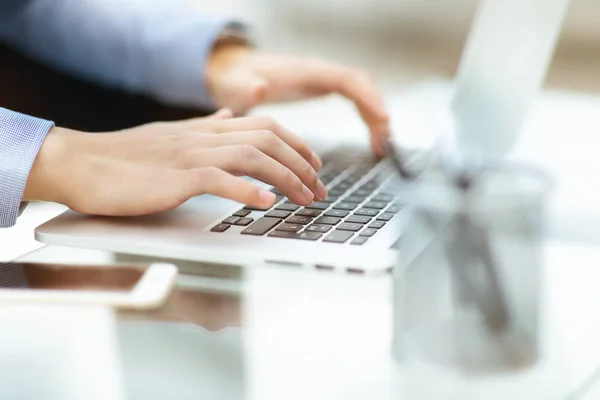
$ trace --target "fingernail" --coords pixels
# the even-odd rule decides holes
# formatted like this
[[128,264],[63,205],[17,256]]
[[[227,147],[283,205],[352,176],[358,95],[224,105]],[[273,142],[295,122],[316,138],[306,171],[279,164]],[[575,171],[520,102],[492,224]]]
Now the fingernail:
[[314,152],[312,152],[312,163],[316,170],[320,170],[321,169],[323,165],[321,160],[319,156]]
[[314,194],[305,186],[303,184],[302,193],[307,202],[310,203],[312,202],[314,198]]
[[213,114],[209,116],[209,118],[214,119],[222,119],[231,118],[233,117],[233,113],[231,109],[227,108],[222,108]]
[[327,198],[327,191],[325,185],[321,182],[323,181],[318,180],[317,187],[317,193],[319,197],[319,200],[323,200]]
[[269,191],[260,188],[259,193],[259,199],[263,205],[272,205],[275,201],[276,195],[273,193]]

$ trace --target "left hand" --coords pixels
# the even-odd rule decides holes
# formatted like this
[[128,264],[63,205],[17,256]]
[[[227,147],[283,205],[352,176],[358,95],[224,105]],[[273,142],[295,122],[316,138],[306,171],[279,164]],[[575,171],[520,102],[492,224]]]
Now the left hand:
[[256,106],[264,103],[291,101],[337,93],[354,102],[358,111],[370,130],[372,147],[375,154],[382,156],[383,152],[380,142],[389,135],[388,116],[381,97],[368,73],[358,69],[338,65],[330,62],[312,58],[260,53],[247,47],[231,45],[216,48],[210,58],[206,70],[206,82],[213,99],[218,107],[229,107],[237,114],[243,113]]

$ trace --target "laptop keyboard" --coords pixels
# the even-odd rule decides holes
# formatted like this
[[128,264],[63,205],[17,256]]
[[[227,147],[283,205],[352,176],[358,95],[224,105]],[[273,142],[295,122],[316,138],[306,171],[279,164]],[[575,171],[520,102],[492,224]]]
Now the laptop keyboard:
[[[212,228],[211,232],[221,233],[233,226],[244,226],[241,235],[265,236],[284,239],[304,240],[360,246],[368,242],[402,210],[403,204],[397,197],[397,191],[392,183],[393,169],[386,161],[374,159],[370,154],[361,153],[348,149],[339,149],[323,157],[324,166],[318,174],[328,190],[328,198],[303,207],[289,202],[278,189],[271,189],[277,196],[275,204],[269,209],[259,209],[247,206],[228,216]],[[255,219],[251,217],[258,212],[264,213]]]

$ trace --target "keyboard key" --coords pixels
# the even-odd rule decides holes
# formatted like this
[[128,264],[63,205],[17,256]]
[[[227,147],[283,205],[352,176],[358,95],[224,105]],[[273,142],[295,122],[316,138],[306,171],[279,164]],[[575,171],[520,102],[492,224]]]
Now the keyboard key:
[[349,211],[333,209],[331,209],[324,213],[324,216],[335,217],[342,218],[346,217],[349,213]]
[[325,202],[314,202],[307,206],[306,207],[306,208],[311,209],[324,210],[326,209],[331,205]]
[[222,223],[215,226],[211,229],[211,232],[223,232],[230,228],[230,226],[231,225]]
[[328,198],[323,200],[322,201],[330,204],[335,202],[338,201],[339,197],[337,196],[328,196]]
[[329,175],[324,175],[320,177],[321,181],[325,184],[327,184],[333,181],[336,177],[336,176],[328,174]]
[[366,197],[364,196],[348,196],[343,199],[344,202],[353,203],[361,203],[365,201]]
[[296,213],[295,215],[298,216],[302,216],[315,217],[321,214],[321,210],[311,209],[304,208]]
[[295,211],[299,209],[300,207],[301,206],[288,202],[286,202],[276,207],[276,210],[289,211]]
[[393,214],[397,213],[401,210],[402,206],[398,205],[393,205],[389,207],[386,210],[387,213],[393,213]]
[[276,188],[272,188],[270,191],[275,194],[279,196],[281,196],[284,194]]
[[272,232],[267,236],[272,237],[284,238],[295,239],[308,240],[315,241],[322,237],[323,233],[313,232],[306,232],[298,233],[283,231],[279,231],[277,230]]
[[326,217],[321,217],[316,220],[315,223],[317,224],[334,225],[338,224],[341,220],[341,218],[331,217],[324,216]]
[[312,221],[312,218],[311,217],[299,216],[293,216],[284,221],[287,223],[295,224],[299,224],[303,225],[307,224]]
[[240,218],[235,224],[235,225],[240,226],[246,226],[253,222],[255,220],[252,218]]
[[345,222],[336,227],[340,230],[356,232],[363,228],[363,225],[361,224],[353,223],[349,223]]
[[372,217],[376,216],[379,212],[379,210],[373,209],[362,208],[353,213],[356,215],[362,215]]
[[353,233],[348,231],[335,230],[329,234],[323,241],[325,242],[334,243],[344,243],[353,236]]
[[362,185],[361,189],[369,190],[373,190],[379,187],[380,185],[380,183],[375,181],[370,181],[368,182],[367,182],[363,185]]
[[377,229],[379,229],[386,225],[384,221],[373,221],[372,223],[368,225],[368,228]]
[[359,235],[362,236],[370,237],[374,235],[374,234],[378,232],[378,230],[377,229],[367,228],[362,231],[361,231]]
[[387,203],[383,202],[370,201],[363,205],[364,208],[375,209],[381,210],[382,209],[386,207]]
[[353,179],[357,181],[363,178],[373,167],[373,165],[365,165],[359,167],[347,177]]
[[241,234],[249,235],[262,236],[270,230],[281,222],[281,219],[276,218],[262,217],[253,223],[247,228],[242,231]]
[[271,207],[262,208],[260,207],[248,206],[248,205],[244,207],[245,210],[258,211],[266,211],[270,209]]
[[281,231],[275,230],[268,234],[269,237],[288,238],[295,238],[297,234],[295,232]]
[[348,210],[354,210],[357,206],[358,205],[354,203],[340,202],[341,203],[334,204],[333,208],[335,209]]
[[365,243],[368,239],[368,237],[364,236],[358,236],[349,244],[354,245],[361,245]]
[[297,232],[303,228],[303,225],[293,224],[284,223],[279,225],[276,228],[276,230],[280,231],[293,232]]
[[250,211],[252,210],[245,209],[241,209],[232,215],[234,216],[241,217],[245,217],[252,212]]
[[353,186],[354,184],[354,182],[348,182],[345,181],[341,182],[334,187],[334,189],[339,189],[346,190]]
[[371,219],[371,217],[365,216],[356,215],[352,215],[345,220],[345,222],[352,223],[364,224],[368,223]]
[[377,220],[384,221],[390,221],[394,216],[394,214],[388,213],[383,213],[377,217]]
[[329,225],[311,224],[313,225],[308,226],[306,230],[306,231],[317,232],[325,233],[329,231],[329,230],[333,227]]
[[323,236],[323,234],[318,232],[305,232],[307,231],[297,234],[296,238],[299,239],[306,240],[310,240],[312,241],[317,240]]
[[372,192],[372,190],[360,189],[359,189],[355,191],[350,195],[355,196],[369,196]]
[[391,201],[394,200],[394,196],[388,194],[380,193],[372,198],[373,201],[386,202],[386,203]]
[[279,218],[283,219],[288,217],[292,214],[291,213],[290,211],[278,210],[274,210],[264,215],[267,217],[278,218]]
[[222,221],[223,224],[229,224],[231,225],[236,223],[240,218],[236,216],[231,216]]
[[329,190],[328,193],[334,196],[340,196],[344,194],[345,194],[346,190],[347,189],[343,189],[336,188]]

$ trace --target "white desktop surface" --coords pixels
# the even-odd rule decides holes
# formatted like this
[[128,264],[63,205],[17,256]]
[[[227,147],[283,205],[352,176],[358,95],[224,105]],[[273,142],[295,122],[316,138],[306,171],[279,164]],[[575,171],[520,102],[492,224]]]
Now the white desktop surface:
[[[243,393],[245,399],[396,399],[400,389],[398,375],[389,355],[391,337],[390,280],[383,278],[320,274],[278,268],[247,268],[244,282],[243,313],[249,329],[227,329],[244,362],[244,378],[233,381],[226,375],[210,378],[213,385],[243,385],[242,392],[228,388],[220,398],[231,398],[226,393]],[[549,328],[545,333],[545,361],[528,376],[491,380],[481,387],[485,396],[477,399],[563,399],[583,388],[600,367],[600,249],[593,245],[552,240],[546,247],[548,297],[545,309]],[[527,130],[514,155],[543,165],[558,178],[553,201],[552,229],[556,237],[592,240],[600,238],[600,206],[600,195],[594,184],[595,169],[600,161],[595,155],[600,146],[600,99],[572,94],[547,93],[534,107]],[[220,357],[216,352],[201,359],[198,352],[176,350],[177,345],[185,342],[223,340],[223,336],[184,324],[171,324],[164,333],[164,324],[147,322],[135,335],[123,335],[121,344],[126,374],[142,392],[131,392],[129,397],[149,399],[180,393],[182,398],[198,398],[206,393],[198,382],[204,379],[183,367],[206,361],[195,372],[206,370]],[[333,135],[343,135],[351,141],[367,144],[364,129],[348,103],[335,99],[326,99],[319,102],[278,107],[265,107],[256,112],[271,115],[295,131],[306,133],[310,142],[327,145]],[[396,134],[410,145],[429,145],[427,111],[431,103],[443,103],[445,89],[432,85],[405,95],[388,96]],[[33,204],[15,228],[1,231],[0,259],[6,260],[40,247],[33,239],[33,221],[39,223],[60,211],[61,207]],[[95,262],[93,254],[106,261],[107,257],[99,252],[49,247],[28,255],[27,260]],[[154,364],[138,369],[151,348]],[[148,347],[135,347],[143,336]],[[232,361],[231,367],[238,371],[240,366]],[[593,400],[583,395],[573,398]],[[567,213],[562,221],[555,217]]]
[[115,314],[113,310],[100,305],[85,305],[45,304],[41,302],[16,303],[5,300],[0,303],[0,398],[4,400],[125,400],[120,357],[118,353]]
[[[367,400],[423,399],[404,395],[402,377],[390,356],[392,331],[391,284],[389,277],[369,277],[309,271],[293,268],[255,267],[244,269],[243,278],[237,283],[211,277],[183,277],[180,282],[196,286],[200,291],[213,287],[227,288],[232,293],[241,292],[238,308],[244,328],[230,327],[216,333],[185,322],[125,321],[120,324],[120,351],[130,400],[174,398],[182,400],[201,398],[259,400],[282,399]],[[544,306],[543,359],[535,368],[522,374],[483,378],[475,387],[460,380],[451,388],[457,400],[494,400],[520,399],[535,400],[574,399],[594,400],[585,394],[587,387],[600,384],[597,374],[600,370],[600,290],[600,247],[551,241],[544,248],[546,264]],[[78,250],[49,246],[25,257],[22,261],[104,261],[102,252]],[[205,311],[216,316],[230,312],[217,300]],[[432,377],[431,382],[440,383],[439,377]]]

